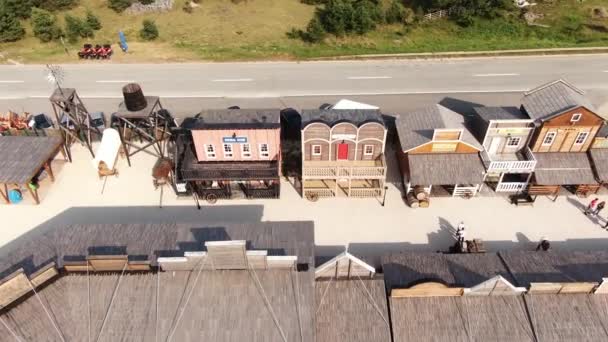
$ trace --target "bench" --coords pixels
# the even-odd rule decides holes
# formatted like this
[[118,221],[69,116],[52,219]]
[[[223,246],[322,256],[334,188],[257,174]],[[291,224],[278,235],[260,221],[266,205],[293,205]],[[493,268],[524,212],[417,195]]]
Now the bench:
[[523,194],[519,194],[510,196],[510,200],[511,204],[513,204],[517,206],[532,206],[536,199],[536,197],[537,196],[533,197],[528,193],[521,193]]

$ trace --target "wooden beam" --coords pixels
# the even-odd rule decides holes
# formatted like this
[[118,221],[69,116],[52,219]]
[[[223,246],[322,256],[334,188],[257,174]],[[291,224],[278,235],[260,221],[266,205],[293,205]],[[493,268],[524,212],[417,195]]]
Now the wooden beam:
[[10,201],[8,197],[8,188],[7,184],[3,184],[3,186],[4,190],[0,189],[0,194],[7,204],[10,204]]
[[390,295],[394,298],[421,297],[456,297],[463,296],[464,292],[464,288],[458,287],[452,288],[440,283],[434,282],[429,282],[416,285],[410,288],[402,289],[392,289]]
[[26,189],[27,188],[31,195],[34,199],[36,203],[36,204],[40,204],[39,196],[38,195],[38,191],[37,189],[33,190],[32,189],[29,184],[25,184]]
[[51,167],[51,163],[52,162],[48,161],[43,165],[43,167],[48,174],[52,182],[56,181]]

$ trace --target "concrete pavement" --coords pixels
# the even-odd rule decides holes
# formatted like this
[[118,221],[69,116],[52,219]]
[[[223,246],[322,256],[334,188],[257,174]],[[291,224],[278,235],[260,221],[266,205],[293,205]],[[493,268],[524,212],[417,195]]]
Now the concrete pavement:
[[[258,98],[300,96],[343,95],[420,94],[487,92],[520,92],[557,78],[564,78],[583,89],[608,90],[608,55],[581,55],[569,56],[505,57],[432,60],[402,60],[295,62],[174,64],[114,64],[110,61],[91,61],[86,63],[62,66],[65,72],[64,87],[76,87],[83,97],[92,98],[121,97],[121,85],[129,82],[141,83],[146,94],[154,94],[166,97],[253,97]],[[53,87],[47,82],[45,67],[41,65],[1,65],[0,70],[0,99],[48,97]]]

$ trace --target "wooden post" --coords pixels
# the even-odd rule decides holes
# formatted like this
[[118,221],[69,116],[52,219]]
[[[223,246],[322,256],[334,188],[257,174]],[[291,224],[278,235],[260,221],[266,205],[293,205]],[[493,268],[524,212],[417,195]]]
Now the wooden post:
[[0,190],[0,195],[3,197],[7,204],[11,204],[10,203],[8,196],[8,188],[7,184],[3,184],[4,191]]
[[68,134],[64,131],[59,118],[55,103],[52,103],[52,106],[53,110],[59,130],[63,138],[63,145],[65,150],[65,154],[70,163],[72,162],[70,147],[69,148]]
[[48,174],[52,182],[56,181],[55,180],[53,172],[51,167],[51,163],[50,162],[46,162],[43,166],[45,170]]
[[33,190],[32,189],[29,185],[30,184],[25,184],[25,185],[37,204],[38,204],[39,206],[40,202],[38,194],[38,190],[37,189]]

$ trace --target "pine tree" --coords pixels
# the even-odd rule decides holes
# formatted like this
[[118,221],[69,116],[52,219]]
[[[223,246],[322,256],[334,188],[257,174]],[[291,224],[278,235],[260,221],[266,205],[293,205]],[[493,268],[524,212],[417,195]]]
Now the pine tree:
[[55,17],[49,12],[45,10],[37,8],[33,8],[31,16],[32,25],[34,36],[39,39],[43,42],[48,42],[52,40],[57,39],[61,36],[61,29],[57,26],[57,22]]
[[159,32],[157,27],[154,21],[149,19],[145,19],[143,22],[143,26],[139,33],[140,37],[144,40],[149,41],[156,39],[159,35]]
[[12,42],[17,41],[21,39],[25,36],[25,30],[16,16],[9,12],[0,8],[0,43],[5,42]]

